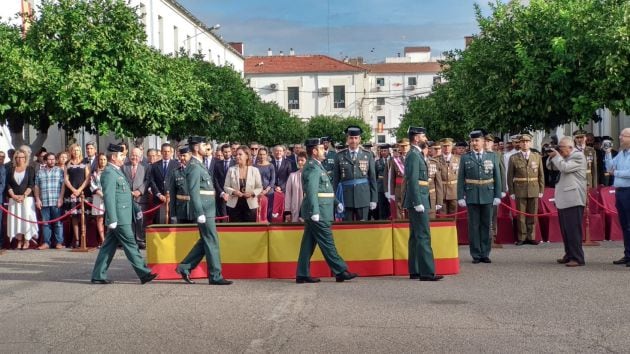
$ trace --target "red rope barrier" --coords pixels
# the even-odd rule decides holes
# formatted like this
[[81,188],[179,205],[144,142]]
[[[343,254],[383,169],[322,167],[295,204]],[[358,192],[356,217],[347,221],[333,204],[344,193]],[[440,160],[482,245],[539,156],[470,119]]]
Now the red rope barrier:
[[618,215],[618,213],[616,210],[612,210],[608,208],[604,205],[598,202],[593,196],[589,194],[589,198],[597,205],[601,208],[610,213],[615,214],[613,215]]
[[41,221],[25,219],[16,215],[12,213],[1,205],[0,204],[0,209],[8,215],[10,215],[18,219],[19,220],[40,225],[54,223],[60,221],[68,216],[72,214],[73,211],[79,208],[81,204],[77,204],[77,205],[68,211],[63,215],[55,219],[50,220],[46,221]]
[[546,213],[538,214],[532,214],[520,211],[511,207],[510,205],[504,202],[501,202],[501,204],[508,208],[510,210],[519,214],[532,217],[544,217],[553,215],[557,215],[557,212]]
[[438,213],[437,216],[438,218],[442,217],[443,218],[448,218],[467,213],[467,210],[462,210],[464,211],[457,212],[450,214],[442,214]]

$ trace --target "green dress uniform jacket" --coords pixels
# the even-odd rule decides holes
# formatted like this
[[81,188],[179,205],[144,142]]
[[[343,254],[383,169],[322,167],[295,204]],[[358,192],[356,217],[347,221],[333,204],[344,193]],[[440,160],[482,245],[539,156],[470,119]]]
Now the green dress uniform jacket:
[[332,175],[335,164],[335,161],[337,156],[337,152],[332,149],[329,149],[325,154],[325,158],[322,162],[322,165],[327,172],[328,176],[332,179]]
[[127,179],[123,172],[114,165],[108,164],[100,177],[102,187],[105,210],[105,226],[117,223],[116,229],[108,229],[105,240],[96,259],[92,275],[92,280],[107,280],[107,270],[116,251],[119,243],[122,245],[126,256],[132,265],[133,269],[141,280],[150,276],[151,272],[145,263],[141,255],[132,230],[132,223],[134,216],[134,204],[132,198],[131,189]]
[[[431,207],[429,199],[429,168],[424,158],[419,150],[414,146],[407,154],[405,160],[405,171],[404,182],[405,188],[403,205],[408,210],[409,220],[408,263],[408,270],[411,275],[415,275],[431,277],[435,275],[434,260],[431,244],[429,218],[429,211]],[[424,212],[417,212],[414,208],[419,205],[424,205]]]
[[461,157],[458,175],[458,200],[465,199],[467,205],[469,246],[471,255],[474,260],[480,260],[489,257],[491,244],[490,239],[490,228],[493,211],[493,198],[501,198],[502,189],[500,167],[497,155],[493,152],[484,152],[478,160],[476,152],[472,151]]
[[189,274],[201,261],[204,256],[206,257],[208,278],[212,281],[218,281],[222,279],[218,234],[216,229],[215,216],[216,212],[215,205],[215,194],[212,177],[202,163],[195,158],[191,158],[184,172],[190,198],[190,202],[189,207],[192,211],[191,215],[195,221],[200,215],[205,215],[206,219],[206,223],[197,223],[200,234],[200,238],[190,251],[183,261],[178,266],[178,272],[181,274]]
[[367,220],[369,204],[372,202],[376,203],[378,199],[376,180],[375,163],[372,152],[359,147],[354,160],[349,149],[343,150],[337,154],[333,171],[333,186],[336,191],[340,191],[340,184],[343,190],[341,201],[346,209],[345,216],[345,220],[351,220],[352,213],[347,209],[356,209],[362,220]]
[[[305,227],[300,249],[297,268],[297,277],[303,277],[310,276],[310,261],[316,245],[318,245],[329,267],[335,275],[342,273],[347,270],[347,265],[339,255],[335,246],[331,228],[334,217],[335,198],[332,186],[325,169],[319,161],[309,158],[302,172],[302,182],[304,197],[301,208],[301,214],[305,220]],[[310,218],[314,215],[319,215],[319,221],[315,222]]]
[[189,206],[190,198],[186,181],[185,170],[185,166],[182,165],[175,169],[171,170],[171,173],[168,179],[169,183],[168,189],[169,193],[169,208],[171,212],[171,217],[176,217],[178,223],[191,223],[194,219],[192,214],[192,210]]
[[375,161],[375,170],[377,178],[377,192],[380,193],[385,193],[384,179],[387,172],[387,164],[386,159],[380,158],[379,159]]

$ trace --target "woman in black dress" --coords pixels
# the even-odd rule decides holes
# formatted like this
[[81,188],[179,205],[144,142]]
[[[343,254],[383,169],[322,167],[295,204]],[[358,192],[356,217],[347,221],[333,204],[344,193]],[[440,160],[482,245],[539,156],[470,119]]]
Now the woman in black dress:
[[[81,147],[77,144],[73,144],[69,147],[70,159],[66,165],[65,176],[65,188],[64,203],[66,210],[72,209],[80,202],[80,198],[83,194],[85,188],[89,186],[90,178],[90,169],[89,165],[83,162]],[[71,247],[79,248],[79,231],[81,207],[73,211],[71,219],[74,239]]]

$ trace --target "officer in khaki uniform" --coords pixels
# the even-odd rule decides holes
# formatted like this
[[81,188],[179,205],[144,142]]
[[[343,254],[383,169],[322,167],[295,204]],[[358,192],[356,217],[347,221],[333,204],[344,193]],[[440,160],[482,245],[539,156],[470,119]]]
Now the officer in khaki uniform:
[[[425,157],[428,168],[429,178],[428,177],[429,187],[429,192],[430,206],[429,217],[435,220],[436,216],[436,212],[442,208],[441,204],[443,199],[443,186],[442,182],[441,175],[438,171],[439,165],[439,157],[427,157],[427,154],[425,152]],[[439,143],[435,143],[431,148],[434,148],[437,144],[437,149],[440,149]]]
[[390,208],[393,219],[407,219],[406,211],[403,205],[403,192],[404,188],[403,181],[405,173],[405,159],[410,149],[409,139],[403,138],[398,143],[398,153],[396,154],[389,160],[388,171],[384,182],[386,191],[385,194],[387,199],[392,202]]
[[193,223],[192,211],[189,205],[190,197],[188,194],[188,188],[186,183],[185,168],[191,158],[189,147],[183,147],[179,149],[179,158],[180,164],[178,168],[171,170],[169,178],[169,184],[168,188],[169,198],[169,209],[171,212],[171,223],[176,224],[176,223],[185,224]]
[[310,260],[317,244],[318,245],[329,267],[335,275],[337,283],[356,278],[358,274],[349,272],[346,264],[339,255],[335,246],[331,228],[334,216],[333,208],[336,202],[331,183],[321,162],[325,158],[324,149],[320,138],[307,139],[305,143],[308,159],[302,171],[302,182],[304,197],[300,213],[305,220],[305,226],[300,248],[297,267],[296,283],[317,283],[321,279],[310,277]]
[[378,196],[377,191],[375,165],[374,158],[372,152],[360,147],[362,129],[357,126],[350,126],[346,130],[348,148],[339,152],[337,155],[333,171],[333,184],[336,194],[341,206],[344,210],[344,221],[360,220],[364,221],[368,220],[368,209],[372,210],[376,209]]
[[[537,214],[538,208],[538,200],[542,197],[544,190],[544,175],[541,155],[530,150],[532,142],[532,136],[529,134],[521,134],[520,143],[520,152],[514,154],[510,157],[507,174],[507,182],[510,193],[510,197],[516,201],[517,210],[531,214]],[[525,242],[536,246],[539,242],[535,238],[535,229],[536,217],[526,216],[522,214],[518,214],[518,240],[515,245],[523,245]]]
[[[222,278],[219,242],[215,220],[216,211],[215,204],[215,194],[212,177],[203,163],[203,157],[200,153],[204,151],[204,138],[193,136],[188,139],[189,147],[193,154],[184,171],[192,213],[199,229],[200,238],[177,267],[176,271],[186,283],[192,284],[190,273],[201,261],[205,256],[207,264],[207,272],[210,285],[229,285],[233,282]],[[201,145],[196,150],[195,145]]]
[[441,211],[440,212],[444,214],[453,214],[457,212],[457,185],[460,160],[460,156],[453,153],[453,140],[450,138],[444,138],[439,141],[442,149],[442,153],[438,158],[438,172],[440,176],[442,184],[442,199],[439,199],[438,204],[442,206]]
[[586,145],[586,131],[582,130],[578,130],[573,133],[575,146],[576,150],[581,152],[585,155],[587,164],[586,176],[587,182],[587,188],[593,188],[597,187],[598,183],[597,155],[596,150],[592,147]]
[[501,179],[499,162],[495,153],[484,150],[484,140],[485,132],[478,130],[470,132],[471,146],[472,150],[461,157],[458,175],[458,205],[468,208],[468,232],[470,253],[473,259],[473,264],[484,263],[491,263],[489,256],[491,248],[490,233],[490,228],[493,206],[500,205],[501,189]]
[[110,144],[107,150],[108,163],[100,179],[102,187],[105,209],[105,223],[108,229],[106,237],[96,259],[92,274],[91,282],[95,284],[108,284],[112,283],[107,278],[107,271],[117,249],[118,244],[122,245],[126,256],[143,285],[158,277],[145,264],[141,255],[132,230],[132,219],[136,216],[133,214],[141,211],[133,208],[131,188],[126,177],[121,168],[124,162],[123,146]]

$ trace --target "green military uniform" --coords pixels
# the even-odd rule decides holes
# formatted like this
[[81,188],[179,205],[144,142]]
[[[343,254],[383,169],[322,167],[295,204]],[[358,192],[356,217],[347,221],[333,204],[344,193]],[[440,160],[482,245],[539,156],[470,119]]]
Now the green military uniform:
[[478,261],[489,258],[491,244],[490,239],[490,226],[493,210],[493,200],[501,197],[501,179],[499,163],[497,156],[494,152],[483,152],[479,160],[476,152],[472,151],[461,156],[458,173],[457,192],[458,200],[466,199],[468,218],[468,232],[470,253],[474,261]]
[[[530,214],[537,214],[539,195],[544,192],[544,175],[541,155],[535,152],[530,151],[526,152],[522,151],[512,155],[509,160],[507,176],[507,187],[511,195],[515,196],[517,210]],[[518,213],[518,240],[517,244],[522,244],[523,242],[536,243],[535,238],[535,229],[536,217],[523,215]]]
[[198,265],[204,256],[206,257],[209,281],[214,282],[223,280],[221,269],[219,242],[215,220],[216,211],[215,206],[215,194],[212,177],[200,161],[192,157],[184,172],[190,198],[190,207],[192,211],[192,217],[196,221],[199,216],[205,215],[206,223],[197,223],[200,234],[200,238],[177,268],[178,273],[189,275],[192,270]]
[[335,164],[335,161],[337,156],[337,152],[331,147],[326,153],[325,155],[325,159],[321,163],[324,168],[327,172],[327,174],[332,180],[332,175]]
[[169,204],[169,208],[171,212],[171,217],[177,218],[177,223],[183,224],[192,223],[195,219],[192,214],[192,210],[189,205],[190,203],[190,198],[186,181],[185,170],[185,166],[181,165],[176,169],[171,170],[171,175],[169,178],[169,184],[168,189],[170,197]]
[[[431,207],[429,199],[429,171],[427,163],[418,148],[415,145],[407,154],[405,160],[405,171],[404,182],[405,188],[403,206],[408,210],[409,220],[408,263],[409,274],[413,276],[430,277],[435,277],[434,259],[431,245],[429,216],[429,211]],[[414,207],[419,205],[424,205],[425,212],[417,212]]]
[[345,206],[344,221],[352,221],[355,212],[359,220],[368,220],[369,203],[377,203],[378,198],[376,180],[375,163],[372,152],[358,147],[356,152],[352,152],[348,149],[343,150],[337,154],[333,171],[333,185],[336,191],[337,199]]
[[[334,274],[339,275],[348,269],[347,265],[338,254],[334,242],[331,229],[334,215],[333,211],[335,199],[331,183],[322,164],[313,158],[309,158],[302,172],[302,185],[304,196],[301,208],[301,214],[305,221],[305,227],[300,249],[297,268],[297,277],[310,277],[310,260],[316,245],[318,245],[328,265]],[[319,221],[314,221],[310,218],[314,215],[319,215]]]
[[105,225],[110,225],[117,222],[116,228],[107,230],[107,235],[96,259],[92,275],[92,280],[101,281],[107,280],[107,271],[119,244],[121,244],[127,258],[131,263],[134,270],[138,276],[143,282],[151,276],[151,271],[146,265],[141,255],[132,230],[132,220],[135,216],[134,207],[132,199],[131,189],[126,177],[121,169],[111,164],[108,164],[102,174],[100,179],[102,187],[105,210]]
[[375,161],[375,168],[377,179],[378,206],[379,216],[379,220],[385,220],[389,218],[390,214],[389,202],[385,195],[386,189],[385,182],[385,178],[388,172],[388,159],[380,158]]

